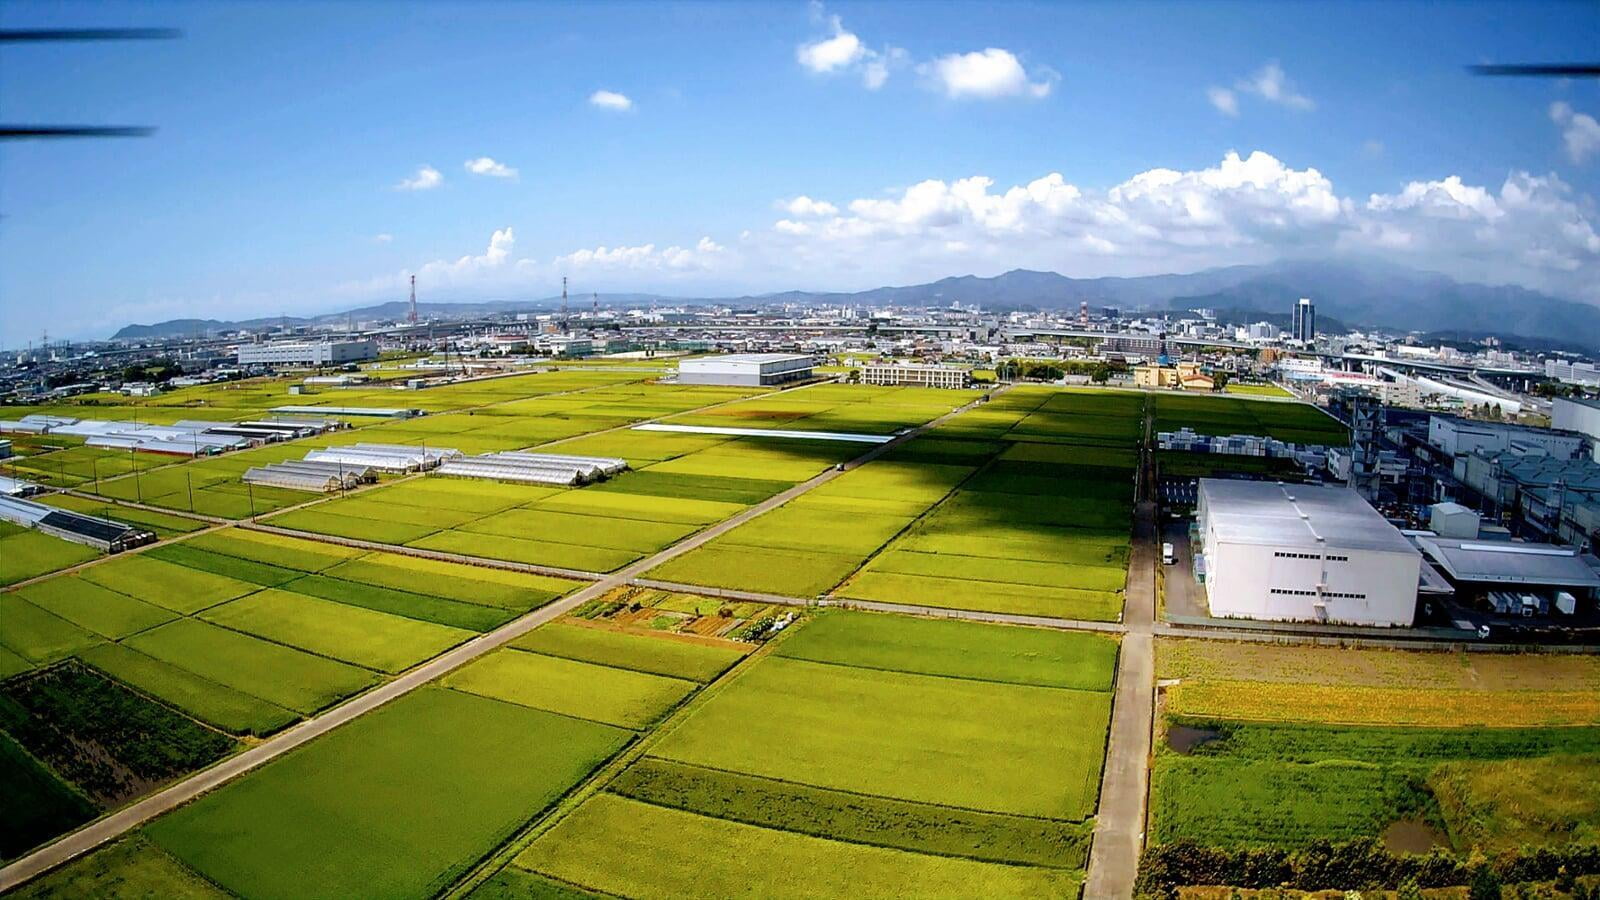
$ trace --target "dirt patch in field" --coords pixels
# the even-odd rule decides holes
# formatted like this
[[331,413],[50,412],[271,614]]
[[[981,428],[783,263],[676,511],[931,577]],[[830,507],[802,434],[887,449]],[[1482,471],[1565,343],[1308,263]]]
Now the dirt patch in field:
[[1169,747],[1180,754],[1189,755],[1197,747],[1222,739],[1223,735],[1218,731],[1183,725],[1171,725],[1167,730],[1166,740]]
[[1426,854],[1435,847],[1448,848],[1448,843],[1444,834],[1427,823],[1408,820],[1401,820],[1392,823],[1384,829],[1380,837],[1386,849],[1393,853]]

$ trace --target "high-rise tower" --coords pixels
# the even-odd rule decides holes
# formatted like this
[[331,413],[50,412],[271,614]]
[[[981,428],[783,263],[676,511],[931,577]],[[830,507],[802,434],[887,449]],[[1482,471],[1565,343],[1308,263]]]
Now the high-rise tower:
[[418,321],[418,317],[415,286],[415,274],[410,277],[410,294],[408,318],[408,323],[415,325]]
[[1314,341],[1316,333],[1314,303],[1308,298],[1301,298],[1293,310],[1292,327],[1290,337],[1294,340],[1300,341],[1308,344]]

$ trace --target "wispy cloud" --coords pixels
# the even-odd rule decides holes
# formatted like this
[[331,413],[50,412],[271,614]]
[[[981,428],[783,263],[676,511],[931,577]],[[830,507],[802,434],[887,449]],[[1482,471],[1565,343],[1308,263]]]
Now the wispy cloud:
[[1592,116],[1574,111],[1570,104],[1558,100],[1549,106],[1549,117],[1560,129],[1566,153],[1573,164],[1581,164],[1600,149],[1600,123]]
[[1270,61],[1248,79],[1239,81],[1235,86],[1239,91],[1252,94],[1266,101],[1289,108],[1299,110],[1310,110],[1315,108],[1315,103],[1308,97],[1298,92],[1277,61]]
[[1206,93],[1207,100],[1220,114],[1237,119],[1241,111],[1239,103],[1241,96],[1247,96],[1287,108],[1306,112],[1315,108],[1315,102],[1295,88],[1278,62],[1274,60],[1268,62],[1249,77],[1237,80],[1231,88],[1215,85],[1208,87]]
[[485,156],[467,160],[464,164],[465,170],[472,174],[500,178],[516,178],[518,173],[516,169],[497,161],[490,157]]
[[591,93],[588,103],[598,108],[614,111],[630,111],[633,107],[633,101],[622,93],[601,89]]
[[1207,97],[1212,106],[1224,115],[1237,118],[1239,114],[1237,95],[1232,90],[1217,86],[1207,88]]
[[437,170],[427,164],[419,167],[414,175],[401,181],[395,186],[397,190],[417,191],[434,189],[442,184],[444,176]]
[[372,237],[372,242],[379,244],[387,244],[392,242],[394,238],[392,234],[386,233],[379,233]]

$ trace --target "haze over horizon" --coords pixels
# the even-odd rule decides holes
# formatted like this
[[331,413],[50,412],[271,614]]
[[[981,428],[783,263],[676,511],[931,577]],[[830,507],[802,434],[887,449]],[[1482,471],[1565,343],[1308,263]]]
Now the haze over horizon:
[[101,337],[130,322],[311,313],[402,298],[411,273],[426,301],[543,298],[567,275],[576,294],[630,292],[718,297],[788,290],[854,290],[1027,268],[1080,277],[1177,273],[1285,258],[1367,258],[1599,304],[1600,81],[1472,78],[1468,63],[1583,61],[1596,47],[1600,8],[1574,3],[1474,6],[1325,4],[1274,17],[1276,7],[818,4],[718,5],[95,4],[8,3],[5,27],[172,26],[185,32],[176,42],[7,46],[6,121],[158,125],[152,139],[8,143],[0,155],[0,347],[51,336]]

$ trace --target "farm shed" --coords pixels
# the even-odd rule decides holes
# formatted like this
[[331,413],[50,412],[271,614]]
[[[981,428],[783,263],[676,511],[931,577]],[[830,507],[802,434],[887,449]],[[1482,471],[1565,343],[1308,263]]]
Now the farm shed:
[[1421,552],[1351,488],[1202,478],[1198,483],[1197,514],[1206,572],[1205,589],[1213,616],[1283,621],[1307,621],[1379,626],[1412,626],[1416,614]]

